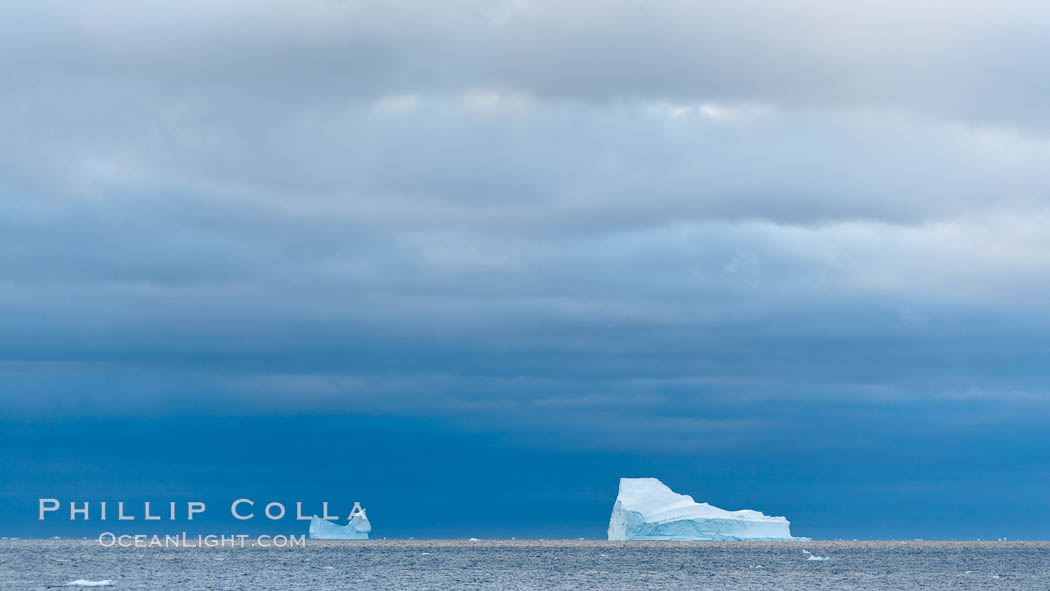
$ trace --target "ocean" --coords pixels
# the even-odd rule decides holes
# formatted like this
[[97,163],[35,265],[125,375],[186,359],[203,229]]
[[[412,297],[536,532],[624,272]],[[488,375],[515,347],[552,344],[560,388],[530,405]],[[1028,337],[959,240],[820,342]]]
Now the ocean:
[[75,580],[111,581],[114,589],[209,589],[213,590],[476,589],[772,589],[795,590],[830,589],[1035,589],[1050,590],[1050,542],[890,542],[729,543],[562,541],[425,541],[419,540],[307,541],[305,548],[167,548],[161,549],[103,548],[94,540],[4,540],[0,542],[0,585],[5,589],[29,590],[62,587]]

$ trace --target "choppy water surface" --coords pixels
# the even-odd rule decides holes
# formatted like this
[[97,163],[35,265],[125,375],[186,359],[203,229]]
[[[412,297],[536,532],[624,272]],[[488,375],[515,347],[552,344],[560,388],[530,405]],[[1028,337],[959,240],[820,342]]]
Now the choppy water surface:
[[[277,549],[252,548],[234,549],[104,549],[95,541],[43,540],[0,541],[0,586],[12,589],[40,589],[62,587],[75,579],[111,579],[118,589],[554,589],[1017,589],[1050,589],[1050,543],[980,542],[646,543],[623,543],[588,541],[421,541],[307,542],[307,548]],[[812,555],[829,560],[807,560]]]

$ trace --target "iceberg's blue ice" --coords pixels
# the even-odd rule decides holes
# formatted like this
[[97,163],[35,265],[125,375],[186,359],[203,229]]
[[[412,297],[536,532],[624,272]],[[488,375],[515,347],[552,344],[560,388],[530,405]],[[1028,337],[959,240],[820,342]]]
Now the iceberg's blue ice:
[[608,529],[608,539],[617,541],[634,540],[729,541],[799,541],[808,539],[792,537],[789,530],[789,521],[783,517],[772,517],[753,510],[728,511],[703,503],[696,503],[691,496],[677,494],[656,478],[622,478]]
[[309,539],[350,539],[355,540],[367,538],[372,526],[363,512],[353,516],[346,525],[341,526],[318,517],[316,515],[312,516],[309,528]]

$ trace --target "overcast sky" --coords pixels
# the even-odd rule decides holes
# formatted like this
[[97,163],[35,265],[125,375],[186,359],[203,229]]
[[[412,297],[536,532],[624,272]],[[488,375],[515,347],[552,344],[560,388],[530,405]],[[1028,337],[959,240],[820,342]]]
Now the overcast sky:
[[[652,475],[701,500],[788,515],[797,534],[818,537],[1048,537],[1050,469],[1050,231],[1050,5],[1032,0],[846,3],[827,0],[704,2],[573,1],[307,2],[41,2],[0,7],[0,446],[0,528],[30,536],[36,496],[87,490],[99,498],[268,490],[306,466],[339,468],[339,479],[303,476],[296,497],[347,498],[380,507],[388,535],[414,536],[415,515],[453,502],[477,508],[479,496],[542,508],[552,523],[499,512],[433,522],[431,535],[603,535],[618,476]],[[295,439],[292,453],[231,454],[228,444],[273,427]],[[191,440],[197,464],[162,443],[128,446],[152,433]],[[350,458],[365,455],[371,468],[355,474]],[[530,467],[494,479],[507,462]]]

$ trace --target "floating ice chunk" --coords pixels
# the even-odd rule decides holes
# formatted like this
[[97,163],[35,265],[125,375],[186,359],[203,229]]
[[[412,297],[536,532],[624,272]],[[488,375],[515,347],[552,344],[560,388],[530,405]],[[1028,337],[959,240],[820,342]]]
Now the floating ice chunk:
[[475,542],[480,541],[480,539],[474,537],[470,537],[468,541]]
[[309,539],[323,539],[327,540],[340,539],[368,539],[368,535],[371,530],[370,523],[364,513],[356,514],[346,525],[341,526],[318,517],[316,515],[312,516],[309,528]]
[[112,586],[113,584],[112,580],[104,580],[94,581],[83,579],[80,579],[67,583],[67,586],[84,587],[93,587]]
[[774,517],[752,510],[727,511],[705,503],[697,503],[691,496],[675,493],[656,478],[621,478],[618,495],[612,513],[608,530],[608,539],[613,541],[642,540],[713,541],[803,541],[809,538],[792,537],[789,528],[790,523],[785,517]]
[[823,557],[814,555],[807,550],[803,549],[802,552],[807,556],[807,560],[812,561],[825,561],[830,559],[827,557]]

